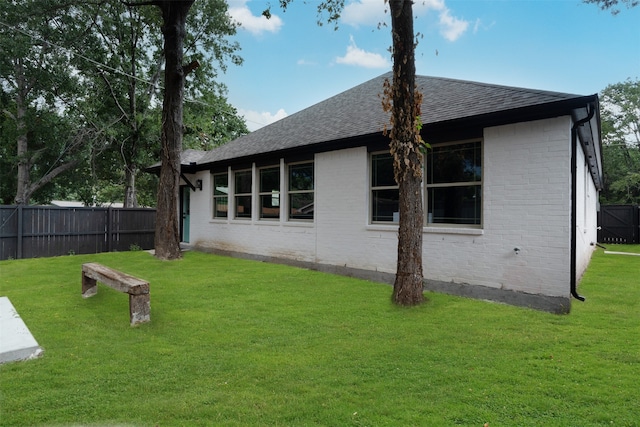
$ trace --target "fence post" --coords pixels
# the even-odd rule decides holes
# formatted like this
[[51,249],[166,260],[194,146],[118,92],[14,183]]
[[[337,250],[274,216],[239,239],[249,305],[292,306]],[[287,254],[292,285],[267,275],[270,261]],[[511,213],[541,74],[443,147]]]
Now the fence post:
[[635,242],[636,244],[640,244],[640,205],[636,205],[635,207],[636,211],[635,219],[636,221],[635,238]]
[[108,252],[112,252],[112,237],[113,239],[112,232],[113,211],[111,206],[109,206],[107,210],[107,250]]
[[17,240],[16,259],[22,259],[23,251],[23,206],[18,204],[17,219]]

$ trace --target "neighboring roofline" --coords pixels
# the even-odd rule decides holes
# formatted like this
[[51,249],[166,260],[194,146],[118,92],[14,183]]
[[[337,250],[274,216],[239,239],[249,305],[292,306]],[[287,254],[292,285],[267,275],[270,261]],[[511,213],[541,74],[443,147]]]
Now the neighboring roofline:
[[[181,172],[191,174],[196,172],[197,161],[208,151],[197,150],[193,149],[184,149],[181,154]],[[161,162],[156,162],[156,163],[143,169],[145,172],[154,174],[159,175],[161,167]]]

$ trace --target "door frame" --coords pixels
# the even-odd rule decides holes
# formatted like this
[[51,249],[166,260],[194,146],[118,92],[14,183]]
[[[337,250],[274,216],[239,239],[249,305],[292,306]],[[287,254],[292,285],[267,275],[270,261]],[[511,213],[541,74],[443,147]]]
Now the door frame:
[[180,211],[180,241],[185,243],[189,243],[190,239],[190,196],[191,188],[187,185],[181,185],[179,194]]

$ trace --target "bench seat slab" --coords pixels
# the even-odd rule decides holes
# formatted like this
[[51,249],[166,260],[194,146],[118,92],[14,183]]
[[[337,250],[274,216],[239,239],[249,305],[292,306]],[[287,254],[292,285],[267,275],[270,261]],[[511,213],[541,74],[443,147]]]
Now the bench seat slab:
[[95,263],[85,263],[82,267],[82,271],[84,276],[105,284],[121,292],[135,295],[149,293],[149,284],[148,282],[102,265]]
[[85,263],[82,267],[82,297],[87,298],[97,294],[97,283],[98,281],[118,291],[129,294],[129,302],[130,324],[133,325],[150,321],[150,288],[148,282],[102,265],[97,263]]

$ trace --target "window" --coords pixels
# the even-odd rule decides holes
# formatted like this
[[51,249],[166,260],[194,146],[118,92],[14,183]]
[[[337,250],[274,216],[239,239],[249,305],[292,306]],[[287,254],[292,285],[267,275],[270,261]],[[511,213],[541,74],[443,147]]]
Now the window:
[[427,213],[427,224],[448,224],[481,226],[482,199],[482,146],[480,141],[466,143],[448,144],[433,147],[427,151],[426,171]]
[[228,218],[228,199],[229,189],[228,183],[229,179],[227,173],[213,174],[213,218]]
[[390,153],[372,154],[371,169],[371,222],[398,222],[399,202],[399,192],[397,183],[395,182],[393,168],[393,159]]
[[243,171],[236,171],[234,174],[234,180],[235,214],[235,218],[250,219],[251,217],[252,195],[252,170],[245,170]]
[[310,163],[290,164],[288,167],[288,186],[289,220],[313,220],[314,216],[314,165],[311,161]]
[[278,165],[274,167],[263,168],[259,170],[260,187],[259,185],[260,207],[260,219],[278,219],[280,216],[280,169]]

